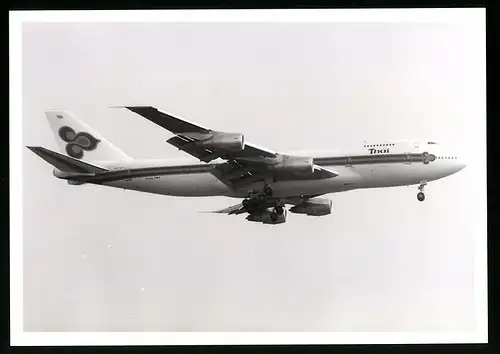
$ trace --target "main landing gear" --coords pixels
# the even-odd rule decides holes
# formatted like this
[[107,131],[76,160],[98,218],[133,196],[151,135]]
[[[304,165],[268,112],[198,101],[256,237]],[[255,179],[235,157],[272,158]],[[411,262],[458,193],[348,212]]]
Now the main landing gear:
[[265,185],[261,192],[254,194],[250,193],[247,198],[243,199],[242,206],[250,212],[257,212],[260,210],[264,210],[270,207],[274,207],[271,213],[270,217],[273,222],[277,220],[279,216],[284,213],[284,205],[278,198],[276,201],[272,201],[268,200],[273,196],[273,191],[271,187],[267,185]]
[[284,209],[282,205],[281,204],[277,204],[274,209],[271,213],[270,218],[273,222],[276,222],[278,220],[278,216],[283,214],[284,213]]
[[421,191],[417,194],[417,197],[418,201],[422,201],[421,202],[425,200],[424,188],[427,184],[427,182],[425,181],[421,181],[419,187],[417,188]]
[[250,192],[247,197],[247,198],[243,200],[243,206],[247,207],[248,206],[252,203],[252,200],[263,200],[267,198],[269,198],[273,196],[273,191],[271,187],[267,185],[265,185],[263,189],[259,192],[255,193]]

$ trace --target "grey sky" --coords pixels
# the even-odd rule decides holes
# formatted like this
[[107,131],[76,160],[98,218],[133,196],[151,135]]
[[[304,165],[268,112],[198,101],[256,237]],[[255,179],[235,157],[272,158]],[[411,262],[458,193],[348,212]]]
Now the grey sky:
[[485,29],[462,24],[305,24],[207,24],[25,24],[23,36],[23,144],[58,149],[42,111],[51,108],[68,109],[134,158],[190,158],[164,142],[171,135],[151,123],[127,111],[108,106],[128,104],[156,105],[176,115],[215,129],[242,132],[251,142],[280,151],[307,148],[340,148],[382,139],[423,138],[458,147],[467,154],[469,166],[458,174],[429,184],[425,203],[416,201],[417,187],[353,191],[329,196],[335,205],[333,215],[316,218],[292,214],[286,224],[274,226],[246,222],[245,218],[197,213],[236,204],[236,198],[176,198],[95,186],[70,186],[52,176],[52,168],[28,150],[23,151],[24,235],[24,327],[26,331],[473,331],[476,327],[473,285],[474,251],[485,224]]

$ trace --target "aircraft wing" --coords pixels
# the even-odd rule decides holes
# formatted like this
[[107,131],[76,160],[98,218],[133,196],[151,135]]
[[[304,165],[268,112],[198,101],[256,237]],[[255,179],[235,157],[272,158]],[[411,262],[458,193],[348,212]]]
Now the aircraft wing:
[[[280,200],[286,204],[293,205],[300,204],[310,199],[319,196],[317,195],[312,195],[308,196],[299,197],[283,198],[266,198],[267,207],[271,207],[275,205],[275,201]],[[249,212],[245,208],[242,203],[240,203],[220,210],[212,211],[207,212],[210,213],[215,213],[233,215],[237,215]]]
[[[277,171],[269,167],[285,155],[260,147],[248,142],[243,143],[243,136],[238,134],[218,132],[186,120],[175,117],[152,106],[124,106],[130,110],[176,135],[167,140],[168,143],[202,161],[207,163],[218,158],[224,159],[226,162],[217,166],[212,173],[221,181],[231,188],[236,189],[242,188],[256,182],[268,179],[275,181],[282,180],[312,180],[329,178],[338,176],[337,172],[314,164],[312,173],[306,175],[287,171]],[[226,139],[225,144],[213,143],[208,147],[203,143],[218,134]],[[242,145],[239,149],[229,149],[227,138],[237,141],[238,137]]]
[[209,134],[216,132],[200,125],[173,116],[164,112],[153,106],[126,106],[127,109],[143,117],[176,135],[167,140],[168,143],[204,162],[209,162],[217,158],[228,159],[270,157],[275,157],[276,153],[267,149],[246,142],[243,150],[239,151],[229,151],[223,148],[211,147],[211,148],[200,146],[196,144]]

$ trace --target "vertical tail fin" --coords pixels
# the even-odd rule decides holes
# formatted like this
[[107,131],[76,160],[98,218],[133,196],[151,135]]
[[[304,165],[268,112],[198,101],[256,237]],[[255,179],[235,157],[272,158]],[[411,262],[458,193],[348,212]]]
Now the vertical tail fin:
[[71,112],[62,110],[47,110],[45,113],[61,152],[77,159],[81,159],[85,157],[86,161],[113,161],[117,160],[128,161],[132,159],[124,153],[90,127],[75,117]]

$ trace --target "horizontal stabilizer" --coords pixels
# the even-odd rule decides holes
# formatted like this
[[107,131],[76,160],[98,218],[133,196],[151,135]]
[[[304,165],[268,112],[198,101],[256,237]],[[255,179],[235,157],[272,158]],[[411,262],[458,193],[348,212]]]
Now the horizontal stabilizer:
[[47,162],[59,170],[68,174],[68,175],[85,175],[99,173],[107,170],[102,168],[82,161],[59,153],[50,150],[42,147],[26,146],[28,148]]

